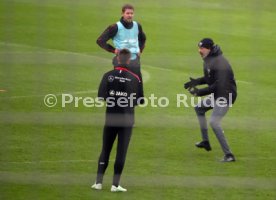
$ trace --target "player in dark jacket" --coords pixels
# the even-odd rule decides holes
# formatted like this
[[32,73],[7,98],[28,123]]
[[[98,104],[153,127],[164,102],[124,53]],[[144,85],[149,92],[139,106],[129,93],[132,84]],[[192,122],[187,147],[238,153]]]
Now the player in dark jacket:
[[[212,94],[214,98],[210,96],[207,97],[196,106],[195,110],[197,114],[200,125],[202,137],[203,141],[195,144],[199,148],[204,148],[208,151],[210,151],[211,147],[208,136],[208,131],[206,119],[205,114],[208,110],[213,109],[213,111],[210,120],[210,124],[218,140],[225,155],[222,161],[228,162],[235,161],[235,158],[229,147],[224,135],[224,132],[221,126],[221,121],[229,109],[235,101],[237,96],[237,89],[233,71],[229,63],[225,58],[219,46],[214,44],[213,40],[209,38],[205,38],[200,41],[198,45],[200,54],[203,59],[204,63],[203,70],[204,68],[204,76],[196,79],[190,78],[191,80],[184,84],[185,89],[189,89],[190,93],[196,96],[202,96]],[[204,88],[200,89],[195,86],[206,84],[209,85]]]
[[142,102],[141,80],[140,80],[139,76],[130,71],[127,66],[130,62],[130,50],[124,49],[119,52],[118,58],[118,65],[114,66],[114,70],[108,71],[103,77],[98,92],[98,97],[106,101],[106,113],[105,124],[103,132],[103,141],[102,150],[99,158],[96,182],[91,188],[99,190],[102,189],[103,176],[108,165],[111,150],[116,137],[118,137],[117,152],[114,167],[113,183],[111,189],[112,192],[125,192],[127,190],[119,185],[120,179],[124,166],[128,147],[132,132],[132,128],[134,123],[134,107]]

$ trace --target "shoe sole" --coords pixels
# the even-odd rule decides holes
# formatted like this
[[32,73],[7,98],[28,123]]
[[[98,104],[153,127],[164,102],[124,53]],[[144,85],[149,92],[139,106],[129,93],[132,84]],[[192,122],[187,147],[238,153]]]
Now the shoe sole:
[[203,148],[207,151],[211,151],[212,150],[210,146],[210,148],[194,145],[198,148]]
[[94,190],[102,190],[102,188],[97,188],[92,186],[90,187]]
[[235,162],[237,160],[234,159],[232,160],[221,160],[221,162]]
[[94,190],[102,190],[102,188],[100,189],[92,187],[90,187]]

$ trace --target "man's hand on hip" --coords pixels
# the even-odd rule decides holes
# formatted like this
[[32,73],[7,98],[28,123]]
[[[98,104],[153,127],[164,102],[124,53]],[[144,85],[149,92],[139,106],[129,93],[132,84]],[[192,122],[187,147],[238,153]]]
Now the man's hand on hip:
[[117,55],[119,54],[120,50],[119,49],[115,49],[114,53]]

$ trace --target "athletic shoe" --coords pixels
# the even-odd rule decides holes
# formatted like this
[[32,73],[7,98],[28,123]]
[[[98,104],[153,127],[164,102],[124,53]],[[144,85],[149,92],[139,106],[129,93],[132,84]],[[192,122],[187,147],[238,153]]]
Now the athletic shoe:
[[195,144],[195,146],[199,148],[203,148],[207,151],[211,151],[212,150],[210,145],[209,141],[202,141]]
[[234,155],[230,153],[231,154],[226,154],[222,160],[220,161],[223,162],[234,162],[235,160],[235,159]]
[[96,183],[92,185],[91,188],[97,190],[101,190],[102,188],[102,184],[100,183]]
[[125,192],[128,190],[124,188],[119,185],[118,187],[117,187],[113,185],[111,187],[111,192]]

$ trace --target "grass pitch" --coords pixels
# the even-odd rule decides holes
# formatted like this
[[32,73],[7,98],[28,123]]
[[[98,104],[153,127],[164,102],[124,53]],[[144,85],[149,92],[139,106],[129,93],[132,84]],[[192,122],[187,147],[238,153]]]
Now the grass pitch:
[[[141,23],[147,35],[146,48],[142,56],[142,66],[145,83],[145,95],[154,94],[158,97],[167,96],[171,104],[165,108],[155,108],[149,107],[136,109],[136,122],[121,182],[129,191],[125,194],[113,194],[109,191],[111,184],[115,151],[112,152],[110,164],[105,177],[103,191],[92,191],[89,186],[94,182],[98,157],[101,147],[101,139],[105,108],[85,107],[80,103],[76,108],[73,103],[61,108],[61,93],[69,93],[79,97],[95,97],[102,74],[111,69],[112,54],[105,52],[96,45],[95,41],[105,28],[119,19],[121,7],[125,1],[69,1],[1,0],[0,5],[0,105],[0,199],[6,200],[33,199],[199,199],[261,199],[275,200],[276,196],[276,158],[275,133],[276,127],[275,84],[276,19],[276,2],[271,0],[257,1],[234,1],[228,2],[216,0],[208,1],[133,1],[135,8],[135,19]],[[197,42],[204,37],[212,37],[220,46],[232,65],[238,84],[238,99],[223,121],[226,136],[237,159],[236,163],[219,163],[223,155],[213,132],[210,129],[210,138],[213,150],[208,153],[195,148],[194,143],[200,139],[199,129],[193,108],[176,107],[176,94],[184,94],[183,83],[191,76],[202,76],[202,61],[197,52]],[[45,94],[57,94],[58,102],[55,107],[50,108],[44,105]]]

